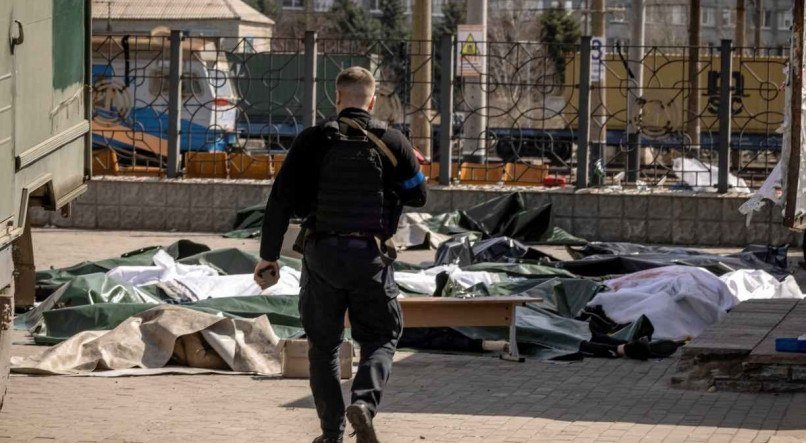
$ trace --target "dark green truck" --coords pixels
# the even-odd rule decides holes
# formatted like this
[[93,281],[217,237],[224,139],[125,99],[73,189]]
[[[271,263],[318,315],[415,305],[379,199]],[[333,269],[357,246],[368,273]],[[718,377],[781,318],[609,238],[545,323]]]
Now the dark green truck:
[[0,43],[0,408],[6,391],[12,318],[16,306],[23,309],[33,304],[34,276],[28,209],[34,206],[67,212],[69,203],[84,191],[91,172],[90,149],[91,92],[88,83],[91,71],[90,58],[91,0],[1,0],[0,5],[0,32],[6,40]]

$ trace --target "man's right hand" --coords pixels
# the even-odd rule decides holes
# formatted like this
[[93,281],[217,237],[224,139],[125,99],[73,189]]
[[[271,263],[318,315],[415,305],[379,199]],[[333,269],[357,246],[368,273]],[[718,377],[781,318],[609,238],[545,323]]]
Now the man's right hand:
[[269,261],[261,259],[255,267],[254,276],[255,281],[263,290],[275,284],[279,279],[279,275],[280,269],[279,264],[275,261]]

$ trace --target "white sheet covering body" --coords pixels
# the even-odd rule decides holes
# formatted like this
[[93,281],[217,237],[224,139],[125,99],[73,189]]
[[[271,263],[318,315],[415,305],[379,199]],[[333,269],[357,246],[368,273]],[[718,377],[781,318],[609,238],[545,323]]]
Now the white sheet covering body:
[[218,272],[211,267],[204,265],[187,265],[176,263],[174,259],[167,253],[161,249],[153,257],[154,266],[120,266],[112,269],[106,273],[106,276],[122,283],[128,283],[136,286],[141,285],[145,285],[173,280],[179,277],[209,277],[218,276]]
[[589,306],[601,305],[608,317],[619,323],[628,323],[636,320],[642,315],[647,315],[655,329],[653,338],[679,340],[699,335],[706,327],[722,319],[728,310],[738,303],[739,299],[731,293],[726,284],[713,274],[704,269],[684,266],[670,266],[642,271],[605,282],[611,290],[597,295],[590,301]]
[[780,282],[773,276],[762,270],[738,270],[719,277],[728,287],[731,292],[741,301],[757,299],[798,298],[803,298],[799,285],[792,275],[788,276]]
[[189,298],[200,300],[211,298],[219,298],[237,296],[262,295],[298,295],[300,291],[300,283],[301,273],[290,267],[281,267],[280,272],[280,278],[276,284],[264,290],[257,285],[252,274],[240,274],[224,276],[206,277],[189,276],[176,278],[174,282],[187,289]]
[[[707,166],[697,159],[683,158],[674,158],[672,168],[675,174],[684,182],[691,186],[694,191],[699,192],[714,192],[718,183],[718,179],[719,169],[713,165]],[[744,180],[730,173],[728,175],[728,184],[732,189],[730,191],[740,193],[750,193],[750,189]]]
[[279,282],[271,287],[263,290],[255,283],[252,274],[220,275],[214,268],[204,265],[185,265],[178,263],[162,249],[154,255],[154,266],[121,266],[108,271],[106,276],[114,280],[135,285],[161,284],[172,292],[181,294],[188,299],[195,301],[211,298],[256,295],[299,295],[301,272],[289,267],[281,267]]
[[458,284],[465,289],[480,283],[488,284],[498,283],[506,279],[502,274],[483,271],[462,271],[457,265],[445,265],[430,268],[422,271],[416,272],[399,271],[395,272],[395,280],[400,287],[410,292],[421,294],[433,294],[436,289],[436,275],[442,272],[447,272],[450,280]]

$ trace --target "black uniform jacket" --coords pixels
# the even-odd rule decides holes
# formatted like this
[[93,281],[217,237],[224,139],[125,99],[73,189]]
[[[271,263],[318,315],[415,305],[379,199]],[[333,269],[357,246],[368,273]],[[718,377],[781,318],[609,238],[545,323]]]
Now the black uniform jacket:
[[[306,129],[300,133],[293,143],[275,180],[268,200],[263,222],[260,250],[260,255],[264,260],[275,261],[279,258],[283,239],[291,217],[306,218],[311,214],[316,199],[320,167],[327,144],[323,129],[320,124]],[[425,204],[427,193],[426,180],[422,173],[410,143],[398,129],[389,128],[381,139],[398,159],[398,164],[394,171],[386,171],[392,174],[392,181],[396,186],[395,190],[403,206],[421,207]],[[365,126],[370,119],[370,114],[362,109],[349,108],[342,111],[338,116],[351,118]],[[357,130],[350,129],[349,135],[361,135]]]

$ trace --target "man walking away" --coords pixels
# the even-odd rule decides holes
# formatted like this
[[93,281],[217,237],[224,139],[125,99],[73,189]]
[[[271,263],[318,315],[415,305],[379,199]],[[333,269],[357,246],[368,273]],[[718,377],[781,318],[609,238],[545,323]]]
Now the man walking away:
[[[255,280],[263,286],[279,272],[278,257],[291,215],[303,218],[303,264],[299,305],[301,320],[309,342],[310,384],[323,434],[313,442],[341,442],[346,418],[350,421],[359,442],[378,442],[372,421],[377,412],[383,389],[390,375],[393,358],[403,325],[391,263],[396,255],[390,240],[395,231],[403,205],[419,207],[426,203],[426,185],[411,145],[401,132],[371,118],[370,114],[375,104],[375,80],[369,71],[359,66],[342,70],[336,81],[336,104],[338,116],[320,125],[305,129],[295,140],[275,181],[266,207],[260,251],[261,260],[255,268]],[[361,358],[352,387],[351,404],[346,409],[340,385],[338,350],[343,337],[345,312],[348,308],[353,337],[361,347]]]

